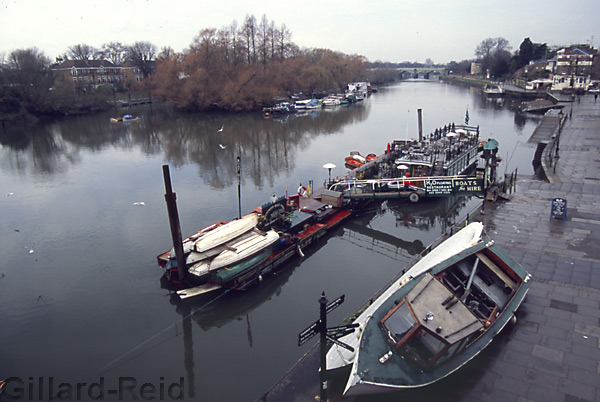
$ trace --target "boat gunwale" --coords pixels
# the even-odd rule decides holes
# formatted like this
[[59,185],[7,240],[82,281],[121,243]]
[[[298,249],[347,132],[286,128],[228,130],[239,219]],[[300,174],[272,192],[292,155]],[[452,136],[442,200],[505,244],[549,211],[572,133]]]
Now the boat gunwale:
[[[402,368],[398,366],[393,366],[396,370],[418,372],[429,380],[416,384],[397,384],[381,383],[374,380],[370,381],[363,379],[371,374],[364,375],[360,358],[366,337],[367,330],[371,331],[370,336],[375,334],[385,337],[379,325],[380,320],[393,306],[397,294],[400,289],[404,288],[403,298],[415,285],[406,288],[402,286],[380,305],[376,311],[366,321],[364,330],[361,335],[360,346],[353,364],[351,376],[358,376],[360,384],[368,384],[379,387],[399,389],[410,388],[417,388],[429,385],[446,377],[460,368],[479,354],[502,330],[510,320],[523,301],[530,287],[531,281],[531,275],[503,249],[492,243],[483,241],[435,265],[431,269],[416,276],[410,280],[419,282],[428,272],[434,275],[442,271],[456,263],[482,250],[487,249],[502,259],[509,259],[509,266],[522,279],[517,285],[498,318],[483,332],[472,341],[457,355],[445,361],[426,370],[422,370],[416,366],[404,364]],[[400,354],[396,353],[392,357],[399,359]],[[385,379],[392,380],[393,376]],[[384,345],[388,343],[384,338]],[[346,391],[353,387],[349,386]],[[406,361],[403,357],[402,361]]]

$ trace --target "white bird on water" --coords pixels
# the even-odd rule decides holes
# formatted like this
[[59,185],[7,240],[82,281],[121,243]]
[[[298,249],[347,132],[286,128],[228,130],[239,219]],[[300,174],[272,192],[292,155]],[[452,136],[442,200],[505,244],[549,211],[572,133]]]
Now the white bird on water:
[[227,147],[221,144],[219,144],[219,146],[221,149],[225,149]]
[[224,129],[224,125],[217,131],[218,132],[222,132]]

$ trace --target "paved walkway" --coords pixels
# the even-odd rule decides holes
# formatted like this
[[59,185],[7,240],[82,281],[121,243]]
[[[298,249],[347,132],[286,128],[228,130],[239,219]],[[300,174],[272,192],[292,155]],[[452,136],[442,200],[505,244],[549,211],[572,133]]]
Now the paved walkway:
[[[330,400],[349,402],[407,400],[414,402],[441,399],[445,401],[551,402],[600,401],[600,101],[595,104],[592,96],[586,96],[573,104],[572,117],[565,122],[560,139],[558,163],[547,172],[550,182],[519,178],[512,200],[487,206],[482,218],[488,235],[504,248],[535,277],[530,291],[519,311],[517,324],[505,330],[484,352],[458,373],[426,389],[358,398],[342,398],[339,393],[345,378],[330,381]],[[303,361],[261,400],[268,401],[289,401],[314,400],[318,392],[318,353],[309,353]],[[550,219],[551,200],[558,197],[567,199],[566,219]]]
[[[572,105],[572,118],[566,120],[560,137],[558,163],[547,170],[550,183],[530,179],[519,181],[512,200],[487,209],[483,220],[489,235],[534,275],[534,282],[519,315],[519,322],[508,336],[502,340],[506,343],[494,358],[491,368],[474,387],[465,391],[460,400],[566,402],[600,400],[600,139],[600,102],[594,103],[593,96],[585,96]],[[565,198],[567,202],[566,220],[549,218],[552,198]]]

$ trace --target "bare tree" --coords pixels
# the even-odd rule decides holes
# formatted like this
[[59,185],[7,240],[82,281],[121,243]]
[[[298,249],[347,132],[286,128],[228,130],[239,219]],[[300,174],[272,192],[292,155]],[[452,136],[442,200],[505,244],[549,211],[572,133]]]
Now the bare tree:
[[256,20],[254,16],[247,16],[241,29],[240,35],[244,40],[244,45],[246,53],[247,63],[252,64],[256,62],[256,37],[257,25]]
[[240,57],[240,43],[237,26],[237,21],[233,21],[233,23],[229,27],[230,47],[231,51],[229,52],[231,53],[229,58],[230,62],[234,67],[238,65]]
[[174,50],[169,46],[165,46],[161,48],[160,52],[157,57],[157,61],[158,60],[162,61],[171,59],[175,57],[176,55]]
[[257,36],[259,45],[259,52],[260,60],[264,66],[269,62],[272,54],[272,50],[271,48],[273,40],[273,23],[269,23],[265,15],[263,15],[259,27]]
[[30,112],[39,113],[46,112],[47,105],[46,103],[53,81],[50,69],[50,61],[46,55],[34,47],[33,48],[16,50],[10,53],[6,67],[7,69],[7,80],[18,87],[25,101],[25,105]]
[[216,29],[212,28],[208,29],[204,29],[195,37],[193,42],[190,47],[191,51],[197,54],[197,59],[199,63],[199,67],[209,69],[216,63],[215,57],[217,50],[217,44]]
[[278,54],[279,60],[282,61],[291,55],[292,50],[294,45],[291,42],[291,33],[283,23],[280,29],[276,31],[276,51]]
[[110,42],[102,45],[102,46],[98,53],[99,58],[105,59],[118,66],[124,62],[126,58],[126,47],[119,42]]
[[155,58],[157,51],[157,46],[149,42],[145,41],[139,41],[127,47],[126,55],[127,53],[127,58],[134,63],[142,72],[145,78],[146,77],[151,74],[152,64]]
[[475,54],[482,65],[482,70],[492,72],[494,69],[497,73],[503,69],[497,67],[505,64],[507,58],[510,58],[510,50],[511,48],[508,41],[505,38],[499,37],[497,38],[488,38],[482,41],[475,49]]
[[68,48],[67,55],[70,58],[74,60],[86,60],[93,59],[95,53],[97,52],[95,48],[86,44],[78,44]]

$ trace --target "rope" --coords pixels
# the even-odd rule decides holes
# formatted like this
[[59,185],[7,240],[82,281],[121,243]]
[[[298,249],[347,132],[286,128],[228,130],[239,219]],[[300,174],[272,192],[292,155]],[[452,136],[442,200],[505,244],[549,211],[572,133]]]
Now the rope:
[[183,321],[197,312],[203,309],[217,300],[229,292],[232,289],[226,289],[223,293],[216,297],[212,299],[197,309],[194,310],[187,315],[163,329],[146,340],[140,343],[126,352],[122,354],[107,364],[98,369],[97,371],[101,372],[118,361],[131,354],[135,351],[139,349],[143,346],[155,339],[162,334],[174,327],[178,324],[183,322]]

